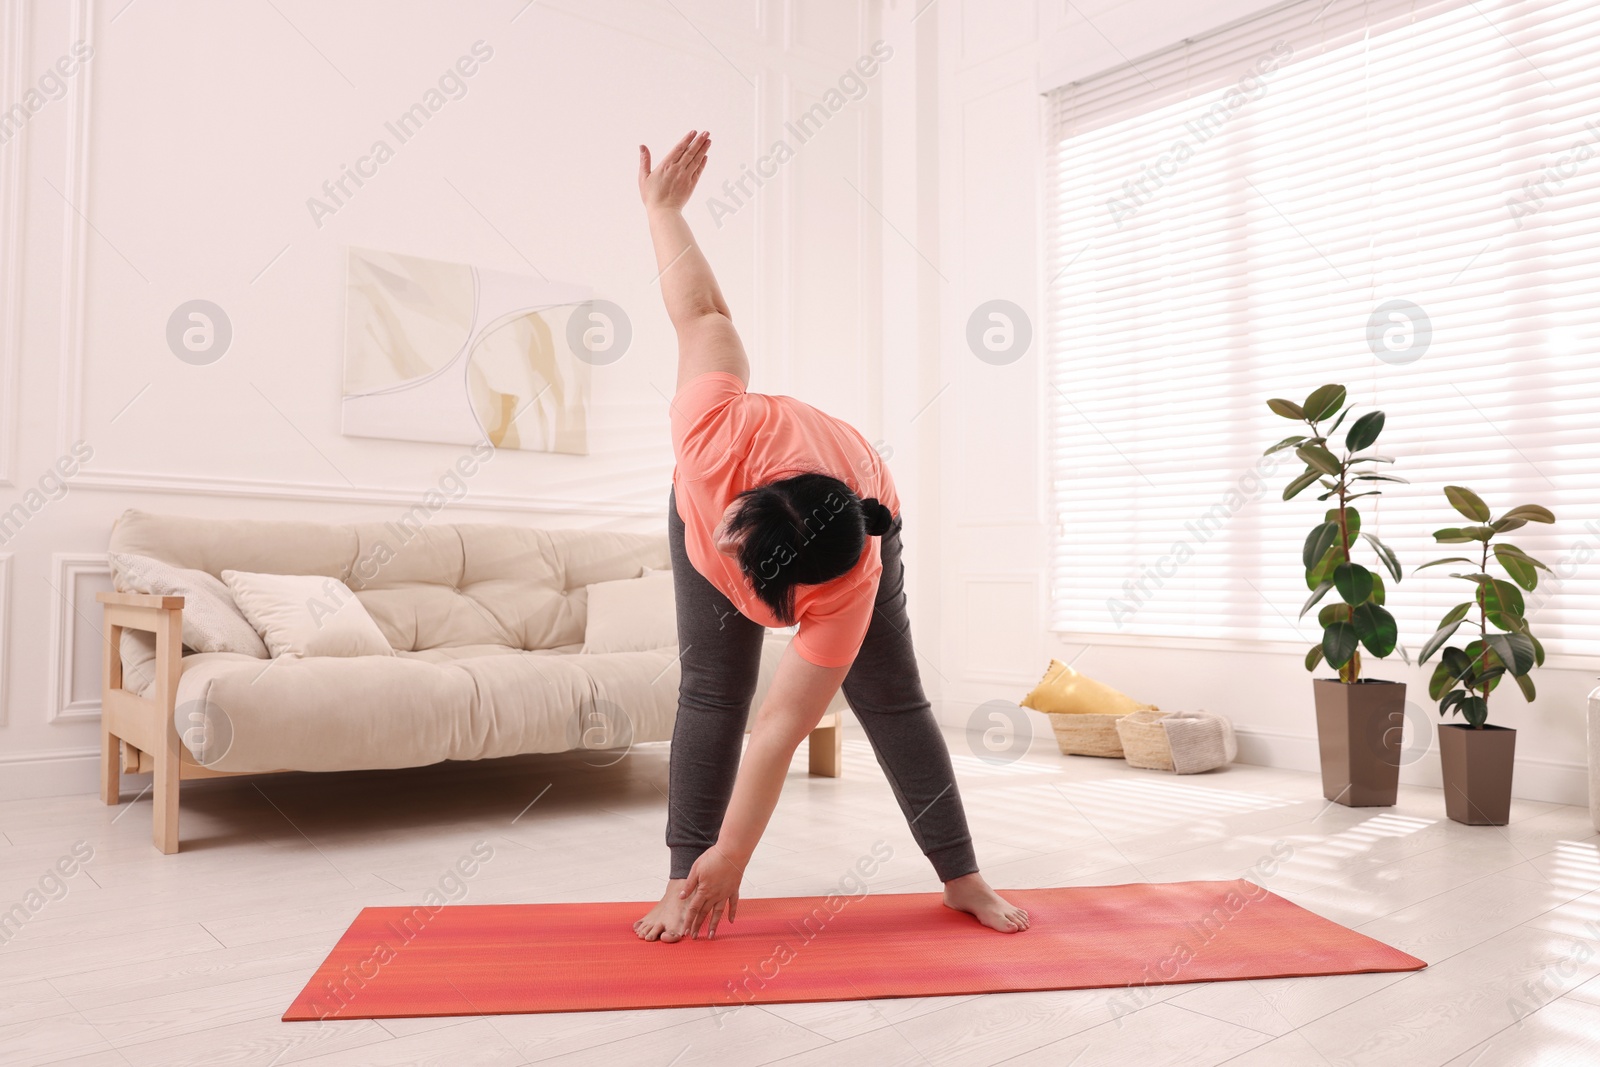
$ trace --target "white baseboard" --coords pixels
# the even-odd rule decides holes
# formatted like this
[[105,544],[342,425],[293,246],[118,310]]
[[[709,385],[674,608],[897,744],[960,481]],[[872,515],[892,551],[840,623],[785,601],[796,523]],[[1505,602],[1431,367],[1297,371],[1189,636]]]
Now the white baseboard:
[[[1587,807],[1589,802],[1587,763],[1518,757],[1514,766],[1513,793],[1519,799]],[[1236,727],[1239,763],[1315,773],[1321,769],[1316,735]],[[1441,788],[1442,774],[1436,747],[1432,747],[1401,768],[1400,780],[1403,784],[1431,788]],[[936,718],[946,730],[965,731],[971,706],[946,703],[936,705]],[[1030,752],[1046,752],[1054,747],[1049,729],[1036,732]]]
[[0,756],[0,801],[99,793],[99,747],[82,749],[52,750],[5,756]]

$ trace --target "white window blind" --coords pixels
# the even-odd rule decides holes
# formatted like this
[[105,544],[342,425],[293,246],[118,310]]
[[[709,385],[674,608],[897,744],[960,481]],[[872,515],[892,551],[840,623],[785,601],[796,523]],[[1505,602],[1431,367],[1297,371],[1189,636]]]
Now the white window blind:
[[1378,448],[1411,483],[1356,502],[1369,529],[1395,549],[1407,573],[1388,600],[1412,652],[1470,588],[1440,568],[1412,577],[1411,568],[1466,546],[1434,546],[1430,531],[1466,522],[1446,504],[1443,485],[1466,484],[1499,512],[1524,502],[1549,506],[1560,521],[1506,535],[1558,572],[1527,598],[1530,623],[1553,655],[1600,655],[1600,62],[1600,5],[1591,0],[1296,3],[1049,95],[1047,286],[1053,504],[1052,628],[1065,633],[1316,642],[1316,618],[1296,619],[1305,595],[1300,544],[1324,508],[1312,490],[1285,504],[1280,491],[1304,467],[1289,451],[1263,461],[1261,450],[1300,427],[1267,411],[1269,396],[1301,400],[1319,383],[1343,382],[1363,409],[1382,408],[1389,421]]

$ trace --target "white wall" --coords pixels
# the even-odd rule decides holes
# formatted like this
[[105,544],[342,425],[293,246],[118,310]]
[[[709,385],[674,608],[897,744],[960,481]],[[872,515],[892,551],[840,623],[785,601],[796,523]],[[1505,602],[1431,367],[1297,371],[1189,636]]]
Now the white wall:
[[[0,109],[11,106],[81,39],[93,54],[1,149],[0,510],[11,507],[79,440],[94,451],[63,497],[45,504],[0,552],[0,797],[92,791],[98,741],[99,631],[94,592],[110,587],[103,555],[112,519],[129,507],[189,514],[348,520],[392,518],[419,500],[463,450],[455,446],[347,438],[339,430],[345,248],[354,244],[586,284],[630,313],[635,339],[623,360],[594,370],[589,457],[502,451],[434,521],[491,521],[661,530],[671,467],[664,395],[672,392],[675,349],[653,280],[655,270],[635,183],[638,142],[663,150],[691,127],[712,129],[716,142],[703,191],[737,178],[881,36],[875,4],[861,0],[570,0],[490,0],[453,4],[278,0],[277,5],[105,0],[8,0],[0,52]],[[833,116],[745,207],[715,227],[702,197],[689,211],[753,355],[755,389],[795,393],[876,433],[882,384],[877,213],[878,158],[868,147],[884,87],[881,74]],[[165,325],[175,306],[198,297],[220,304],[234,326],[231,349],[209,367],[180,362],[166,346]],[[494,53],[406,144],[383,130],[479,40]],[[318,227],[306,202],[386,135],[395,155]]]
[[[1308,770],[1318,767],[1311,687],[1298,647],[1105,638],[1069,643],[1047,631],[1047,558],[1050,534],[1044,501],[1046,434],[1041,258],[1042,90],[1085,77],[1276,5],[1266,0],[1131,0],[1062,4],[1025,0],[941,0],[938,6],[938,102],[920,117],[936,128],[939,164],[940,380],[950,386],[930,414],[938,423],[938,460],[928,463],[923,492],[940,514],[941,549],[933,563],[941,608],[936,659],[944,679],[942,718],[961,727],[987,700],[1018,700],[1038,679],[1051,655],[1165,709],[1203,707],[1231,716],[1241,731],[1241,760]],[[1538,672],[1539,700],[1528,706],[1511,693],[1496,702],[1494,721],[1519,728],[1515,792],[1527,798],[1586,804],[1584,701],[1600,665],[1568,659]],[[998,297],[1022,305],[1036,326],[1033,346],[1018,363],[997,367],[978,361],[965,344],[966,319],[978,304]],[[1407,682],[1413,705],[1407,744],[1418,726],[1431,738],[1438,718],[1426,696],[1426,676],[1397,661],[1374,665],[1368,674]],[[1435,752],[1409,749],[1401,780],[1428,786],[1440,783]],[[1044,717],[1028,713],[1042,745],[1052,744]]]

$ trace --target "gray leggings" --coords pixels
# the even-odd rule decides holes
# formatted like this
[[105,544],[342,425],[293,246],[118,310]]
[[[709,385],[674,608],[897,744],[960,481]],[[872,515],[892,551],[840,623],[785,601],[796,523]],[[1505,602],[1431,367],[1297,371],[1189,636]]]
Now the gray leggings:
[[[681,669],[678,710],[670,755],[669,806],[666,840],[671,852],[671,878],[686,878],[694,861],[715,842],[734,786],[748,716],[757,684],[764,627],[746,617],[691,564],[685,548],[684,525],[670,496],[668,526],[674,580]],[[901,520],[897,515],[891,531],[881,538],[882,570],[872,622],[841,688],[868,738],[916,841],[944,882],[979,870],[946,744],[922,688],[909,628],[901,553]]]

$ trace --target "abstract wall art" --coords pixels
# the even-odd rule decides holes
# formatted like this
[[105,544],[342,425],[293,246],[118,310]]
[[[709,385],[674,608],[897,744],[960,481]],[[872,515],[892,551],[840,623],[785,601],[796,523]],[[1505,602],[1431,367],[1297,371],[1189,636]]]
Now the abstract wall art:
[[570,344],[568,322],[590,296],[589,288],[390,252],[351,248],[348,257],[345,355],[342,397],[342,432],[348,436],[462,444],[486,441],[499,448],[586,455],[590,365]]

